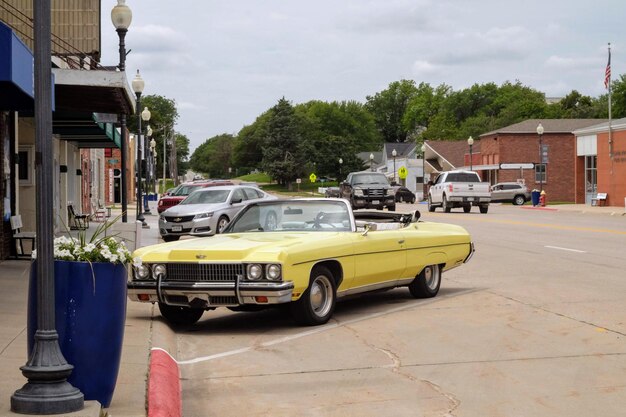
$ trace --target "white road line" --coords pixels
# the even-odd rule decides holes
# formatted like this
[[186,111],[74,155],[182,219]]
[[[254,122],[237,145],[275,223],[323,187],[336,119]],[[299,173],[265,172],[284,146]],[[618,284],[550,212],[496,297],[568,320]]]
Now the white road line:
[[[370,314],[353,319],[338,323],[327,324],[314,329],[264,342],[254,346],[245,347],[233,350],[206,356],[180,361],[175,361],[180,365],[184,365],[200,363],[235,355],[245,353],[262,348],[284,343],[301,338],[327,331],[343,326],[350,325],[359,322],[376,318],[404,310],[431,303],[438,300],[455,297],[476,291],[474,289],[459,292],[446,296],[441,296],[433,298],[416,303],[412,303],[380,312]],[[162,350],[161,348],[152,348]]]
[[579,250],[567,248],[552,246],[543,246],[546,248],[555,249],[560,250],[573,252],[580,253],[588,253],[585,251]]

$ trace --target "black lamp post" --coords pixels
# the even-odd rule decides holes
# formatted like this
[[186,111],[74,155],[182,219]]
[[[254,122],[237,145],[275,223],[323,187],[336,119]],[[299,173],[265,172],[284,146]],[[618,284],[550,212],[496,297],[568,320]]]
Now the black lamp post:
[[[138,126],[137,146],[136,169],[135,167],[136,175],[136,221],[141,221],[143,229],[148,227],[145,221],[141,205],[142,205],[141,167],[142,155],[141,136],[142,130],[141,121],[142,117],[139,114],[137,118]],[[140,75],[139,71],[138,69],[135,77],[132,81],[132,88],[136,95],[136,106],[138,112],[141,107],[141,95],[145,86],[144,82]]]
[[473,151],[472,153],[474,140],[471,135],[467,140],[467,142],[469,146],[469,151],[470,167],[470,171],[474,170],[473,169]]
[[338,182],[340,183],[342,180],[342,169],[343,159],[341,158],[338,159],[339,167],[339,177]]
[[396,160],[397,152],[394,148],[392,151],[393,163],[393,182],[396,183]]
[[374,157],[373,153],[370,153],[369,157],[370,161],[370,170],[373,171],[373,163]]
[[[125,0],[118,0],[118,4],[111,10],[111,16],[112,22],[116,29],[119,39],[119,63],[118,67],[120,71],[125,72],[125,62],[127,53],[124,41],[128,28],[132,20],[132,10],[125,4]],[[120,148],[121,158],[121,193],[122,215],[122,222],[127,223],[127,151],[126,114],[122,113],[120,117],[121,149]]]
[[[149,168],[148,166],[150,157],[149,154],[149,145],[148,136],[152,134],[152,128],[147,124],[147,130],[145,135],[143,135],[143,143],[145,166],[146,191],[146,195],[143,200],[144,210],[144,215],[151,215],[148,203],[147,197],[149,176]],[[147,107],[145,107],[141,114],[141,118],[144,122],[148,123],[151,117],[151,113]],[[145,227],[149,228],[147,224]]]
[[542,140],[542,136],[544,132],[544,128],[540,122],[536,129],[539,139],[539,165],[540,187],[540,191],[543,191],[543,178],[545,170],[545,168],[543,164],[543,153]]
[[53,243],[54,235],[53,188],[55,167],[53,161],[52,123],[51,48],[51,7],[50,0],[33,1],[34,23],[34,87],[35,93],[34,108],[37,157],[35,161],[35,174],[37,187],[36,198],[36,231],[38,238],[36,243],[37,255],[37,329],[34,335],[34,344],[30,356],[25,365],[20,368],[28,382],[11,396],[11,410],[16,413],[25,414],[65,414],[84,409],[84,395],[67,381],[73,369],[72,365],[67,363],[60,349],[55,323],[54,262]]
[[424,142],[421,147],[422,159],[422,201],[423,199],[424,201],[426,192],[425,191],[425,185],[426,181],[425,172],[425,152],[426,148]]
[[151,136],[152,136],[150,133],[151,140],[150,139],[151,161],[150,159],[151,165],[151,176],[152,186],[152,190],[156,195],[156,158],[157,154],[156,149],[156,141]]

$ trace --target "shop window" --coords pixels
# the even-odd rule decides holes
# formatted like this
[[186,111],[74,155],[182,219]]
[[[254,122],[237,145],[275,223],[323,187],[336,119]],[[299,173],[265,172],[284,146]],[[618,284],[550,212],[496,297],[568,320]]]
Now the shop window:
[[33,186],[34,166],[33,160],[34,156],[34,146],[20,146],[18,150],[18,177],[20,186]]

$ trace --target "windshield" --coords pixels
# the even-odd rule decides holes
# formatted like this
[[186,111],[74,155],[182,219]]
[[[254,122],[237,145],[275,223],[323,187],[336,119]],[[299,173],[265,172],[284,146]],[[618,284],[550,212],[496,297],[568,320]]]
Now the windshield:
[[364,173],[362,174],[357,174],[353,176],[353,185],[362,184],[389,184],[384,174],[376,174]]
[[351,219],[347,205],[343,202],[323,201],[302,201],[294,200],[274,202],[270,204],[252,204],[246,207],[230,224],[226,233],[286,231],[352,231]]
[[174,196],[186,196],[199,187],[199,185],[181,185],[180,187],[171,194]]
[[213,204],[222,203],[226,202],[230,193],[230,190],[199,190],[192,193],[184,200],[180,203],[181,205],[200,204]]

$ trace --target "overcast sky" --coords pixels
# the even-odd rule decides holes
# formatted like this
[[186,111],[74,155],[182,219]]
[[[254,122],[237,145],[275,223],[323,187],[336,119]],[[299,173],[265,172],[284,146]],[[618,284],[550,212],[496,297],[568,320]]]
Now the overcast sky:
[[[470,0],[267,0],[184,0],[175,2],[162,0],[126,0],[133,13],[133,20],[126,39],[127,48],[132,50],[127,59],[128,80],[139,68],[146,84],[144,94],[158,94],[176,101],[180,116],[176,129],[189,137],[191,152],[210,137],[224,133],[235,134],[284,96],[294,104],[315,100],[333,101],[350,100],[365,102],[367,96],[385,89],[390,82],[407,79],[438,85],[444,83],[458,90],[478,83],[516,81],[544,92],[549,97],[565,95],[573,89],[594,97],[604,93],[604,72],[607,62],[607,42],[612,43],[612,70],[614,79],[623,72],[626,32],[623,0]],[[118,59],[118,39],[110,19],[110,11],[118,0],[102,0],[102,64],[116,66]]]

